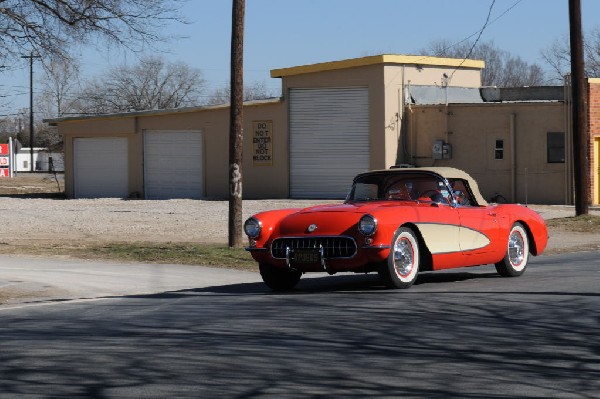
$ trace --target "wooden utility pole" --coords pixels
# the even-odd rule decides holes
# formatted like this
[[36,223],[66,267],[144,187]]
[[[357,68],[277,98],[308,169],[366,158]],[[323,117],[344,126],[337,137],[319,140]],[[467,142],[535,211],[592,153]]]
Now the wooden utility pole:
[[580,0],[569,0],[570,40],[571,62],[572,92],[573,147],[575,202],[576,215],[589,214],[588,202],[590,181],[589,176],[589,135],[586,122],[587,102],[587,87],[584,72],[584,63]]
[[30,171],[33,172],[35,171],[34,162],[34,123],[33,100],[33,60],[36,58],[41,58],[41,56],[37,55],[36,56],[33,51],[28,55],[21,56],[21,58],[29,59],[30,69],[30,97],[29,122],[30,160]]
[[231,79],[230,86],[231,90],[230,109],[229,159],[229,248],[242,247],[242,185],[243,133],[243,43],[245,0],[233,0],[232,21],[231,56]]

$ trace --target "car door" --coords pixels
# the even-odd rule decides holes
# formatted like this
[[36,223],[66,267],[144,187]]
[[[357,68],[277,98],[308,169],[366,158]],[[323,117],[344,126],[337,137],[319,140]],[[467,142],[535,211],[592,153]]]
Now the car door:
[[499,225],[494,206],[458,206],[457,209],[460,221],[461,227],[459,234],[459,239],[461,250],[467,265],[475,265],[491,263],[497,261],[499,248]]

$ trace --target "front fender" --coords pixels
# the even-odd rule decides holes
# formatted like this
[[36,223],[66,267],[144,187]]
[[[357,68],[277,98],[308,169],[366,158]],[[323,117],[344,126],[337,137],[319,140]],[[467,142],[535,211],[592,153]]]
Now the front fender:
[[498,205],[497,210],[505,216],[507,236],[508,238],[508,232],[514,223],[518,222],[524,225],[527,232],[530,243],[530,252],[535,256],[542,254],[547,247],[549,235],[545,221],[538,213],[522,205],[510,204]]
[[252,216],[261,222],[262,228],[260,235],[254,240],[255,244],[250,249],[255,249],[266,248],[266,245],[282,220],[289,215],[298,212],[302,208],[291,208],[289,209],[284,209],[261,212]]

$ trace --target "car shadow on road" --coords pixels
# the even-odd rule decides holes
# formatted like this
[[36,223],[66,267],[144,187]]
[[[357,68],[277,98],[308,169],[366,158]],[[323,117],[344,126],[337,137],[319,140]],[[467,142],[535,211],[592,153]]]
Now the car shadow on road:
[[[377,274],[359,274],[355,275],[346,275],[315,277],[304,278],[293,290],[280,292],[271,290],[262,282],[231,284],[179,290],[145,295],[132,295],[126,297],[139,298],[175,298],[198,294],[243,295],[298,295],[318,293],[352,292],[357,293],[386,292],[398,292],[407,290],[392,290],[385,287],[380,280]],[[419,275],[412,290],[417,291],[418,286],[426,286],[460,282],[476,279],[500,278],[496,273],[478,272],[438,272],[432,273],[423,273]]]

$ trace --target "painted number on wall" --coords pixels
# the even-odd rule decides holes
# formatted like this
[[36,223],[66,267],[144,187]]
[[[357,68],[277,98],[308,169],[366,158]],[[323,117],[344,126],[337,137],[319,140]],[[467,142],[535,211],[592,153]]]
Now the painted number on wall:
[[271,166],[273,159],[272,134],[272,121],[253,121],[253,149],[252,153],[254,166]]

